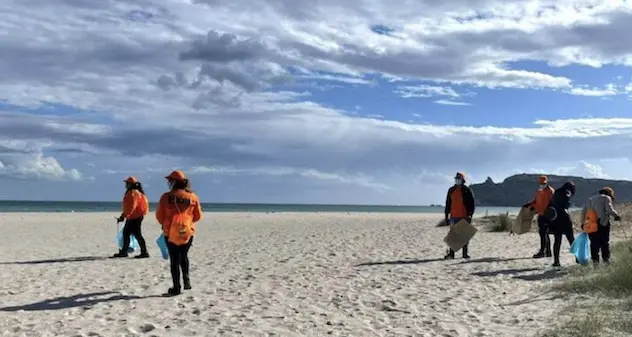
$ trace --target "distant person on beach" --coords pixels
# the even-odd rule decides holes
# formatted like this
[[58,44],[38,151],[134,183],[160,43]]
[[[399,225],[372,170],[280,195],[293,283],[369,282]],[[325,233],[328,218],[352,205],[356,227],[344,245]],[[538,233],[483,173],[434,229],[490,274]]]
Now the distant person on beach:
[[566,181],[560,188],[556,189],[552,196],[549,206],[545,212],[545,216],[549,226],[549,232],[554,235],[553,253],[554,261],[553,266],[557,267],[561,265],[559,260],[562,238],[565,235],[570,245],[574,242],[574,237],[571,218],[568,211],[571,205],[571,199],[576,190],[574,182],[570,181]]
[[[463,219],[470,223],[471,223],[475,208],[475,199],[473,191],[469,187],[465,185],[466,181],[465,174],[462,172],[457,172],[455,176],[455,182],[453,186],[449,188],[446,199],[445,208],[445,222],[451,226]],[[462,247],[462,257],[465,259],[469,259],[468,250],[469,242]],[[448,259],[455,259],[455,250],[449,249],[448,254],[443,258]]]
[[[610,234],[611,228],[610,217],[613,217],[615,221],[621,221],[620,216],[613,206],[613,201],[615,198],[615,193],[613,189],[609,187],[603,187],[597,194],[592,196],[588,199],[581,212],[582,226],[582,230],[588,233],[590,241],[590,246],[591,258],[594,264],[598,264],[600,260],[599,252],[600,253],[604,263],[609,263],[610,257]],[[585,226],[594,228],[589,231]],[[590,222],[594,222],[592,225]]]
[[142,221],[149,210],[149,203],[141,184],[135,177],[131,176],[124,180],[126,191],[123,201],[123,211],[117,221],[118,223],[125,221],[123,229],[123,246],[118,253],[114,254],[113,257],[118,258],[127,257],[130,243],[130,235],[134,235],[140,247],[141,251],[140,255],[135,256],[135,258],[149,258],[148,254],[146,244],[141,232]]
[[540,238],[540,247],[538,252],[532,257],[535,258],[552,257],[549,237],[547,233],[548,229],[546,219],[544,214],[551,200],[554,190],[548,183],[548,177],[542,174],[538,179],[539,187],[535,194],[535,198],[522,206],[536,212],[537,212],[538,231]]
[[160,199],[156,212],[157,221],[162,225],[163,233],[167,244],[170,261],[170,267],[173,284],[173,287],[168,289],[167,296],[173,296],[181,294],[180,272],[182,272],[183,285],[185,290],[191,289],[189,273],[189,265],[188,252],[192,244],[195,233],[195,223],[199,221],[202,217],[202,213],[201,204],[196,194],[191,190],[189,182],[183,172],[176,170],[166,177],[169,189],[169,192],[163,194]]

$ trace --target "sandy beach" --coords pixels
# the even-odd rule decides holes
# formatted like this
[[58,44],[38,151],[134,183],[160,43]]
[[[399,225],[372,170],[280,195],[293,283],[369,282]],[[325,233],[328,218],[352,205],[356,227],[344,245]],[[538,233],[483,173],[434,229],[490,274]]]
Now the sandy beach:
[[[552,269],[550,260],[530,259],[536,248],[537,236],[534,232],[517,236],[479,231],[470,245],[471,260],[442,260],[446,248],[442,241],[448,229],[434,227],[441,215],[431,214],[259,213],[208,213],[200,224],[191,254],[193,289],[176,298],[160,297],[170,285],[168,262],[161,258],[155,242],[160,230],[151,216],[144,222],[143,229],[152,258],[143,260],[106,258],[116,251],[114,213],[9,213],[0,215],[0,262],[2,270],[0,282],[0,332],[5,336],[410,336],[532,336],[546,327],[564,306],[564,301],[546,292],[549,285],[563,274]],[[562,264],[570,267],[574,262],[564,241]]]

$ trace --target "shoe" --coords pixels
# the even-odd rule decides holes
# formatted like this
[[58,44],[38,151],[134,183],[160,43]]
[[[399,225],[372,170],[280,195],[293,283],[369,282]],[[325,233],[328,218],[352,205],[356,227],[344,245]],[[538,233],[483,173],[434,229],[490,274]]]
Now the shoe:
[[180,288],[172,287],[173,288],[169,288],[166,294],[165,294],[162,296],[169,297],[176,296],[181,294],[181,292]]
[[120,251],[120,252],[113,255],[112,254],[112,258],[124,258],[128,257],[128,254],[124,252]]
[[461,257],[464,259],[470,259],[471,257],[469,255],[465,254]]
[[134,257],[135,258],[137,259],[148,258],[150,257],[148,253],[142,253]]
[[533,256],[534,259],[542,258],[546,257],[545,256],[544,252],[539,252],[534,255]]
[[192,289],[191,285],[189,281],[185,281],[187,282],[184,282],[184,287],[182,287],[186,290],[188,290]]
[[560,267],[561,266],[560,262],[555,262],[551,265],[554,267]]
[[444,256],[444,259],[454,259],[455,257],[455,255],[453,254],[448,253],[448,254]]
[[545,256],[548,257],[552,257],[552,253],[549,251],[545,253]]

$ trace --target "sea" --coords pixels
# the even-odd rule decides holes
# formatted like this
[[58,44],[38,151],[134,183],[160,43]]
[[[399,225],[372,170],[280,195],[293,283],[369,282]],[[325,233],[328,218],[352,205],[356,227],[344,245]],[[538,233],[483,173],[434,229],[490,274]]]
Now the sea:
[[[203,203],[203,212],[252,212],[269,213],[292,212],[322,212],[363,213],[432,213],[443,214],[444,206],[374,205],[339,205],[317,204],[265,204],[243,203]],[[93,202],[71,201],[16,201],[0,200],[0,213],[17,212],[121,212],[121,202]],[[516,214],[520,211],[518,207],[487,207],[479,206],[476,210],[476,215],[505,213]],[[156,204],[150,203],[150,211],[155,210]]]

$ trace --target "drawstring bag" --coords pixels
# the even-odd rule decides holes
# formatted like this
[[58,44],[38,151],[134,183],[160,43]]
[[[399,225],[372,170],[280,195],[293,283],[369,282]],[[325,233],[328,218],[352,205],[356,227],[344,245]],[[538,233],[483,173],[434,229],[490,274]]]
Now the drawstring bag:
[[570,252],[576,257],[578,263],[583,265],[588,263],[591,258],[590,247],[590,240],[588,234],[582,231],[574,241],[570,248]]
[[192,220],[189,216],[181,211],[176,202],[174,204],[176,208],[177,212],[171,219],[168,236],[168,240],[173,243],[179,246],[187,244],[190,240],[193,235],[194,230]]
[[168,250],[165,237],[164,234],[160,234],[160,236],[156,239],[156,243],[158,246],[161,252],[162,256],[163,259],[167,260],[169,257]]
[[[128,249],[128,253],[131,253],[139,249],[139,245],[136,239],[133,235],[130,235],[130,244]],[[123,247],[123,228],[121,228],[118,233],[116,240],[119,249],[120,251]]]

